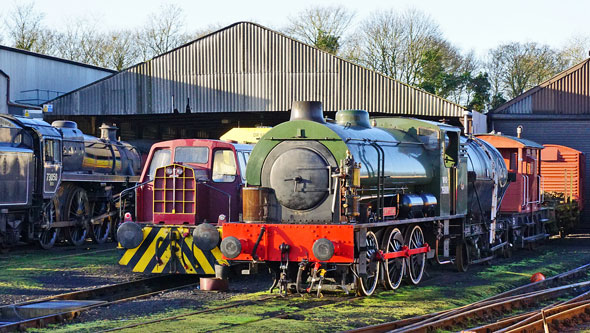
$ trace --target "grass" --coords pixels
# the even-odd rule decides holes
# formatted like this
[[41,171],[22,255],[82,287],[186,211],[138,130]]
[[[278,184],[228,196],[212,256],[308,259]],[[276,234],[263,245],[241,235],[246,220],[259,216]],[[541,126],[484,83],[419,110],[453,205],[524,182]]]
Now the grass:
[[57,277],[74,274],[91,274],[109,267],[117,266],[117,262],[120,255],[115,251],[110,251],[95,253],[91,255],[85,255],[84,251],[77,255],[65,255],[51,251],[37,251],[33,253],[25,254],[5,255],[6,260],[0,261],[0,293],[12,293],[15,289],[24,290],[41,290],[46,288],[41,281],[53,275]]
[[[471,267],[467,274],[456,273],[451,267],[433,270],[434,278],[424,280],[420,287],[405,285],[395,291],[381,291],[371,297],[349,302],[341,302],[337,304],[325,304],[323,299],[292,297],[285,299],[276,299],[270,302],[233,307],[220,312],[200,314],[124,330],[131,332],[164,332],[188,330],[198,332],[217,330],[244,332],[305,332],[309,331],[330,332],[349,329],[444,310],[471,303],[515,287],[527,283],[533,273],[540,271],[548,277],[590,262],[590,247],[567,247],[563,240],[556,240],[535,251],[519,251],[512,259],[497,259],[492,266],[476,265]],[[138,316],[111,321],[97,320],[63,326],[54,326],[48,329],[54,332],[75,332],[94,331],[122,326],[195,311],[195,308],[166,309],[154,315]],[[268,294],[264,292],[233,297],[230,301],[238,301],[257,298]],[[225,305],[229,301],[210,301],[204,308]],[[270,318],[280,313],[288,313],[291,317],[284,319]]]

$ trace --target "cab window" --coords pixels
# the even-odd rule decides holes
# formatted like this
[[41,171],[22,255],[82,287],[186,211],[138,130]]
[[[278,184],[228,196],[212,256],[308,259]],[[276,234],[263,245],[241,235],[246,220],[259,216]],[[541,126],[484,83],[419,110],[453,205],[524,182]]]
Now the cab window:
[[60,142],[57,140],[46,139],[44,142],[44,150],[45,162],[57,162],[55,163],[61,162],[61,157]]
[[238,159],[240,170],[242,181],[245,182],[246,178],[246,168],[248,160],[250,155],[250,151],[241,151],[239,152],[238,153]]
[[231,150],[224,149],[215,151],[213,161],[212,180],[215,182],[232,182],[236,180],[237,170],[234,152]]
[[195,163],[204,164],[208,162],[209,150],[207,147],[176,147],[175,150],[175,162],[184,163]]
[[149,172],[149,179],[154,179],[155,173],[157,168],[165,166],[170,164],[171,160],[171,151],[168,149],[160,149],[155,151],[153,155],[152,160],[150,163]]
[[446,132],[445,137],[445,146],[444,159],[445,167],[450,168],[455,166],[458,161],[459,142],[459,138],[458,133],[452,132]]

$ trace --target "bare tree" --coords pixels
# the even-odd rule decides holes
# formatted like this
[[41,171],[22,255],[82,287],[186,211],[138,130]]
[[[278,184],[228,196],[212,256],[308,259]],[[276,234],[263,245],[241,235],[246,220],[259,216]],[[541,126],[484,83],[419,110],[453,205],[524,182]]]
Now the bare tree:
[[503,69],[502,64],[504,56],[501,48],[497,48],[489,51],[487,56],[484,61],[484,69],[488,74],[488,78],[490,82],[491,88],[491,94],[494,96],[501,96],[503,93]]
[[36,10],[33,2],[29,3],[15,4],[11,12],[4,19],[4,21],[8,34],[12,41],[14,47],[26,50],[33,50],[42,37],[42,32],[44,29],[42,25],[42,20],[44,15]]
[[317,47],[323,50],[334,54],[338,53],[343,41],[344,34],[350,26],[355,14],[342,6],[316,6],[308,8],[289,18],[290,24],[284,29],[285,33],[303,42]]
[[438,26],[429,16],[422,12],[414,9],[410,9],[402,13],[397,13],[391,10],[375,12],[362,22],[354,40],[354,43],[346,53],[349,58],[377,71],[406,83],[414,85],[418,83],[418,74],[425,52],[437,46],[443,38]]
[[548,46],[535,43],[514,43],[500,45],[496,49],[490,50],[488,60],[486,67],[488,71],[492,88],[492,93],[501,91],[506,96],[513,98],[521,94],[525,91],[548,79],[559,72],[563,69],[563,65],[559,60],[558,53]]
[[119,32],[114,32],[107,36],[108,41],[107,52],[107,56],[103,65],[103,66],[121,71],[121,70],[133,65],[139,61],[140,52],[135,40],[131,31],[117,31]]
[[568,68],[573,66],[587,59],[590,55],[590,35],[577,35],[567,40],[564,46],[559,53],[559,57],[564,67]]
[[162,6],[158,12],[150,15],[146,24],[136,32],[136,36],[141,54],[142,60],[147,60],[157,55],[164,53],[185,43],[189,40],[189,36],[183,33],[185,22],[181,7],[171,4]]

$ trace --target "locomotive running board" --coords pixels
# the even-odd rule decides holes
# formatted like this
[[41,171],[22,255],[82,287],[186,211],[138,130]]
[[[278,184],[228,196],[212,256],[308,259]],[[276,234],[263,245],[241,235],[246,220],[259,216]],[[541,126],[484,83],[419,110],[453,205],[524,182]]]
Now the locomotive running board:
[[359,229],[377,227],[381,227],[393,225],[399,225],[416,223],[429,222],[439,221],[446,220],[451,220],[464,218],[467,216],[463,214],[458,214],[454,215],[444,216],[430,217],[418,218],[398,220],[394,220],[372,223],[354,224],[354,229]]
[[68,172],[62,174],[61,182],[68,181],[72,181],[95,182],[107,182],[130,183],[138,183],[140,176],[132,176],[110,175],[106,175],[83,173],[66,173]]

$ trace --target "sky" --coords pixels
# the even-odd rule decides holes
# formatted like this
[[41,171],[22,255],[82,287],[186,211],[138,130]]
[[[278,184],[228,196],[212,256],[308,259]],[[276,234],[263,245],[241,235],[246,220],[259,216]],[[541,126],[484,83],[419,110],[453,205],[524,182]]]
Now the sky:
[[[163,3],[173,3],[183,8],[188,31],[197,31],[213,25],[227,25],[239,21],[254,21],[271,28],[280,28],[285,26],[289,17],[306,8],[316,5],[341,5],[356,12],[356,23],[368,16],[373,12],[392,9],[397,10],[416,8],[430,15],[439,25],[446,39],[465,52],[473,50],[480,56],[500,44],[513,41],[522,42],[532,41],[558,48],[563,46],[568,39],[575,36],[590,36],[590,26],[587,21],[590,11],[590,1],[556,0],[539,0],[534,1],[510,0],[481,1],[477,0],[344,0],[340,1],[304,0],[287,1],[255,0],[246,1],[222,0],[177,0],[173,1],[151,0],[35,0],[35,7],[40,11],[45,13],[44,23],[59,30],[79,18],[98,21],[100,26],[106,30],[138,27],[144,23],[149,15],[157,11]],[[0,3],[6,3],[24,0],[0,0]],[[9,7],[3,4],[1,8]]]

